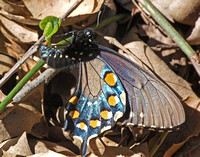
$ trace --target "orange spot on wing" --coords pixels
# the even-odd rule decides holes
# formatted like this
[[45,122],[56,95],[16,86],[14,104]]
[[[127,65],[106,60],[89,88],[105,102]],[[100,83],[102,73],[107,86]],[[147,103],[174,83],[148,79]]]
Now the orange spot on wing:
[[98,125],[99,120],[90,120],[90,126],[94,128],[96,128]]
[[106,74],[106,75],[104,79],[108,85],[113,86],[117,85],[116,84],[115,76],[114,73],[110,73]]
[[71,111],[70,116],[74,119],[78,118],[80,114],[77,110],[73,110],[75,111]]
[[109,112],[110,111],[104,110],[106,111],[101,111],[100,115],[101,115],[102,118],[107,120],[108,118],[109,120],[109,114],[108,116]]
[[78,99],[78,97],[76,96],[74,96],[68,101],[74,105],[77,103]]
[[79,128],[83,130],[85,127],[87,125],[83,122],[78,123],[80,124]]
[[115,96],[111,95],[108,99],[108,102],[110,106],[116,106],[117,102],[116,101]]

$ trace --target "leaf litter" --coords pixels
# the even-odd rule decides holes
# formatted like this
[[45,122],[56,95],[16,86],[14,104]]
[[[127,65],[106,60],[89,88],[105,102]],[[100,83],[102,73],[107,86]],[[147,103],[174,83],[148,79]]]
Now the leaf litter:
[[[131,53],[127,54],[121,51],[120,53],[124,54],[146,68],[144,63],[151,67],[157,75],[175,91],[183,100],[187,118],[186,124],[179,131],[170,133],[156,154],[159,156],[186,153],[197,154],[197,149],[190,149],[190,147],[198,146],[197,140],[199,137],[199,124],[198,120],[200,103],[198,96],[199,85],[195,82],[189,82],[191,73],[195,73],[186,57],[174,43],[157,25],[147,22],[150,20],[143,16],[130,0],[117,6],[113,1],[108,1],[107,11],[107,15],[113,15],[120,12],[133,12],[133,16],[134,24],[131,24],[128,33],[123,27],[123,23],[114,24],[118,27],[119,32],[114,32],[112,36],[123,44],[123,48],[127,49]],[[40,85],[39,88],[28,96],[20,104],[11,103],[4,111],[1,115],[0,129],[1,133],[0,140],[1,140],[0,151],[1,155],[7,156],[11,155],[34,156],[47,156],[51,155],[58,156],[75,156],[79,154],[79,149],[72,142],[69,134],[64,131],[62,127],[63,121],[58,122],[56,118],[57,108],[62,108],[66,101],[72,95],[76,83],[70,83],[77,78],[75,74],[67,83],[64,79],[60,84],[66,84],[58,89],[59,75],[55,79],[46,86]],[[1,10],[0,13],[1,27],[1,31],[7,39],[0,43],[1,52],[3,51],[0,63],[1,77],[14,65],[15,61],[21,58],[31,44],[38,40],[41,33],[38,27],[39,21],[50,14],[56,16],[61,17],[72,4],[75,1],[66,1],[62,0],[56,1],[25,1],[13,4],[9,1],[0,1]],[[121,129],[113,130],[108,134],[101,138],[97,137],[90,142],[89,156],[115,156],[119,155],[128,156],[134,156],[139,155],[148,156],[151,145],[149,144],[156,140],[158,136],[154,136],[149,142],[143,141],[143,143],[135,137],[141,134],[131,131],[130,137],[124,136],[126,142],[120,145],[120,141],[122,140]],[[176,0],[172,3],[159,3],[162,1],[154,1],[155,6],[159,6],[158,8],[167,18],[173,22],[178,21],[177,28],[190,43],[196,45],[197,50],[199,47],[199,39],[198,35],[199,27],[199,15],[188,7],[187,14],[183,14],[180,10],[176,15],[177,9],[172,10],[179,4]],[[72,25],[76,28],[83,25],[88,26],[89,23],[95,23],[96,19],[96,14],[102,6],[103,1],[86,1],[77,8],[67,19],[63,26]],[[18,78],[14,78],[13,81],[19,81],[35,64],[33,55],[18,71]],[[115,30],[113,25],[111,25],[104,29],[104,34],[108,35],[109,30]],[[196,11],[198,11],[199,3],[194,0]],[[189,4],[185,3],[183,7],[190,5],[194,6],[191,1]],[[188,20],[191,14],[196,16],[195,18]],[[1,99],[6,98],[4,94],[0,93]],[[131,147],[135,141],[138,145]],[[100,44],[105,44],[108,42],[104,41]],[[39,57],[38,52],[34,56]],[[5,43],[6,45],[7,53],[5,50]],[[44,99],[42,97],[44,91]],[[193,77],[198,76],[193,74]],[[52,97],[56,99],[49,99]],[[41,69],[41,72],[45,69]],[[103,13],[102,15],[107,16]]]

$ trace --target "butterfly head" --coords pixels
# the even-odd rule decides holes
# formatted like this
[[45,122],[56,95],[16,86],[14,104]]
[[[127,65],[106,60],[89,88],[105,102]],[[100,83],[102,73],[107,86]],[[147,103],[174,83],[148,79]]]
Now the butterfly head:
[[85,61],[89,61],[95,58],[99,54],[99,50],[97,45],[95,43],[93,37],[94,39],[94,33],[93,29],[89,28],[87,28],[87,29],[75,31],[72,35],[72,38],[70,43],[64,50],[64,54],[66,55],[74,61],[76,62]]

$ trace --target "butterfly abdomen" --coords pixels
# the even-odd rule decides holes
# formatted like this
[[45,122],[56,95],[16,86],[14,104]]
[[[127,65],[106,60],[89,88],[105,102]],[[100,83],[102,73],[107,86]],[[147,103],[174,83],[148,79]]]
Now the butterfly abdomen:
[[57,68],[62,68],[66,67],[75,63],[72,59],[70,59],[68,55],[63,53],[63,50],[61,49],[57,49],[44,45],[43,44],[40,48],[40,53],[42,60],[46,62],[50,67]]

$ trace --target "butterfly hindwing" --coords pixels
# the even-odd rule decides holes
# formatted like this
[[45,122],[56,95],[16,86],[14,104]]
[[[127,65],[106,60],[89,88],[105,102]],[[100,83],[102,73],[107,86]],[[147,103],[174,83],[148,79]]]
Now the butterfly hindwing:
[[88,144],[91,138],[96,136],[104,131],[109,129],[114,126],[117,120],[123,116],[126,110],[126,95],[123,87],[119,79],[111,67],[101,58],[97,58],[91,61],[87,62],[80,63],[80,69],[79,84],[75,93],[73,97],[69,101],[68,105],[66,106],[67,112],[65,128],[66,130],[70,130],[73,137],[79,139],[82,143],[82,147],[81,152],[82,155],[86,153]]

